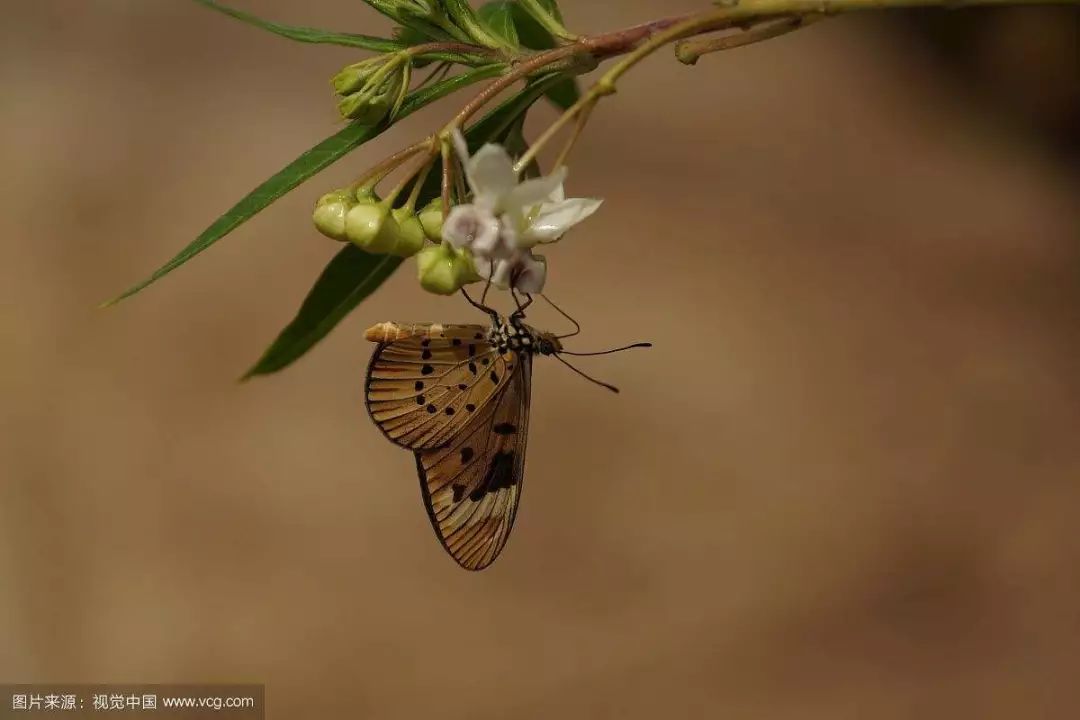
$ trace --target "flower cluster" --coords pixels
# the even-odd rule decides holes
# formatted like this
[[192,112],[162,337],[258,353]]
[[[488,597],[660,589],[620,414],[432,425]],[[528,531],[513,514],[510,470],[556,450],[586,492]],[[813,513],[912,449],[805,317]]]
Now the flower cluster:
[[374,126],[388,115],[393,117],[399,109],[408,91],[411,75],[411,62],[407,55],[399,52],[375,57],[347,66],[331,79],[331,84],[339,98],[338,109],[343,118]]
[[417,213],[411,200],[401,207],[393,207],[394,197],[380,200],[369,186],[336,190],[318,200],[312,217],[317,228],[328,237],[353,243],[368,252],[406,257],[417,255],[418,276],[423,288],[437,294],[453,294],[468,283],[483,282],[504,290],[512,288],[523,293],[541,293],[547,278],[547,259],[532,252],[537,245],[556,242],[571,228],[595,213],[602,201],[594,199],[566,199],[563,189],[567,169],[561,167],[550,175],[520,180],[510,155],[501,145],[487,144],[471,157],[463,136],[456,131],[453,141],[470,190],[469,202],[453,205],[445,215],[441,199],[434,200]]
[[340,241],[349,241],[368,252],[409,257],[420,251],[427,239],[438,239],[427,234],[420,218],[408,207],[391,208],[391,203],[386,200],[379,200],[369,188],[363,187],[358,190],[342,189],[326,194],[317,202],[313,215],[314,224],[324,235]]
[[512,158],[502,146],[487,143],[474,155],[470,156],[464,137],[457,131],[454,137],[456,151],[460,157],[472,195],[472,202],[453,206],[442,228],[442,239],[459,251],[467,251],[480,278],[500,289],[512,288],[525,293],[541,292],[546,279],[546,259],[533,253],[534,246],[557,241],[571,228],[590,216],[599,208],[601,201],[593,199],[566,199],[563,188],[566,172],[565,167],[560,167],[552,174],[519,182]]

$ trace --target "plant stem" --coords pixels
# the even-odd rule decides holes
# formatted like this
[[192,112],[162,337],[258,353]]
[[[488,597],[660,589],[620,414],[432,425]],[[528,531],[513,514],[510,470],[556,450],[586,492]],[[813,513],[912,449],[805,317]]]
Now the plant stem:
[[[575,117],[581,117],[571,139],[571,145],[580,133],[588,116],[600,98],[615,93],[617,80],[643,60],[667,44],[689,37],[745,24],[768,22],[764,27],[748,30],[743,34],[684,45],[679,59],[689,63],[705,52],[744,45],[784,34],[830,14],[875,9],[936,6],[949,8],[988,5],[1026,5],[1049,4],[1043,0],[732,0],[726,6],[698,13],[661,19],[615,32],[584,38],[574,45],[589,50],[597,60],[619,55],[626,55],[544,132],[514,166],[518,171],[527,166],[550,140]],[[1062,4],[1080,4],[1080,0],[1055,0]],[[560,163],[565,157],[565,150],[560,156]]]
[[350,189],[354,191],[366,184],[375,185],[391,172],[413,156],[422,151],[430,148],[431,141],[429,137],[425,139],[399,151],[370,168],[350,185]]
[[826,16],[819,14],[807,14],[790,16],[768,21],[739,33],[701,40],[684,40],[677,43],[675,49],[677,60],[688,65],[694,65],[702,55],[744,46],[789,33],[823,19]]
[[548,67],[556,62],[573,56],[582,52],[577,45],[569,45],[535,54],[528,59],[513,66],[510,71],[487,86],[460,111],[443,129],[440,134],[447,136],[454,128],[458,128],[498,94],[518,81],[537,71]]
[[503,53],[491,48],[473,44],[445,41],[447,42],[431,42],[411,46],[402,51],[412,57],[429,57],[442,58],[453,54],[486,58],[499,57]]

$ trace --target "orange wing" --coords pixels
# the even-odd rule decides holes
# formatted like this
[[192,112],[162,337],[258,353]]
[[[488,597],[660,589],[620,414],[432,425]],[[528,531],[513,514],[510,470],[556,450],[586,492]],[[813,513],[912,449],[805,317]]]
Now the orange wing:
[[462,431],[453,436],[445,447],[415,452],[424,501],[435,532],[443,546],[459,565],[469,570],[481,570],[493,562],[504,546],[514,523],[522,488],[530,402],[531,372],[531,355],[518,355],[509,381],[503,385],[494,401],[488,403]]
[[513,352],[502,355],[487,341],[487,328],[479,325],[455,325],[382,323],[369,329],[366,334],[367,339],[380,343],[368,365],[365,389],[366,406],[374,422],[391,441],[403,447],[414,450],[437,448],[445,445],[484,414],[485,410],[506,385],[517,364]]

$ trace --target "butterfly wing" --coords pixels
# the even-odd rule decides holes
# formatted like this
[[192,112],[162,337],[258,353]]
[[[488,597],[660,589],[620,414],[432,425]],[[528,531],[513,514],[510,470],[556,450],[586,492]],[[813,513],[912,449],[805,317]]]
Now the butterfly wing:
[[492,563],[505,545],[513,525],[521,495],[529,415],[531,379],[531,356],[522,353],[513,361],[514,369],[509,379],[490,403],[444,447],[415,452],[424,501],[435,532],[443,546],[459,565],[469,570],[481,570]]
[[373,421],[392,442],[412,450],[430,449],[444,446],[482,415],[507,385],[516,364],[513,353],[501,354],[487,339],[487,328],[479,325],[459,325],[382,323],[369,329],[365,337],[379,343],[368,366],[365,387],[366,406]]

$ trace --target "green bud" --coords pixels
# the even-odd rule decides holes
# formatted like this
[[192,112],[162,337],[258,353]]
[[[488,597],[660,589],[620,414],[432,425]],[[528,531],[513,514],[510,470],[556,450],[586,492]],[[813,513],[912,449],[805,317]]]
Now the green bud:
[[396,246],[392,253],[402,257],[408,257],[414,255],[422,249],[425,243],[425,235],[420,220],[410,208],[402,207],[391,211],[391,215],[397,226],[397,241]]
[[401,16],[413,14],[418,7],[422,11],[430,3],[425,0],[365,0],[370,5],[380,12],[392,18],[400,20]]
[[348,240],[367,252],[385,254],[393,251],[397,243],[397,224],[385,203],[368,201],[359,203],[348,211],[345,220],[345,230]]
[[420,212],[418,216],[420,223],[427,238],[437,243],[441,242],[442,238],[443,212],[442,200],[441,197],[437,197],[427,204]]
[[335,240],[344,241],[348,240],[346,233],[346,217],[348,213],[357,203],[354,194],[346,190],[338,190],[326,194],[317,201],[313,214],[313,221],[317,229],[323,234]]
[[354,120],[367,125],[374,125],[381,121],[392,109],[397,107],[407,88],[407,80],[410,75],[410,69],[407,62],[402,66],[383,67],[366,79],[360,89],[341,98],[338,104],[339,112],[344,118]]
[[437,2],[432,2],[429,0],[397,0],[398,10],[408,16],[415,17],[420,19],[436,21],[441,17],[441,11]]
[[373,74],[379,70],[386,58],[380,57],[365,60],[345,67],[331,79],[331,84],[338,95],[348,95],[361,89],[363,85]]
[[358,92],[341,99],[338,104],[338,109],[343,118],[354,120],[366,125],[374,125],[381,121],[389,111],[391,106],[391,98],[382,96],[372,96],[362,92]]
[[476,275],[471,258],[466,251],[458,251],[448,244],[424,247],[417,255],[418,278],[422,287],[426,290],[435,294],[448,295],[455,293]]

